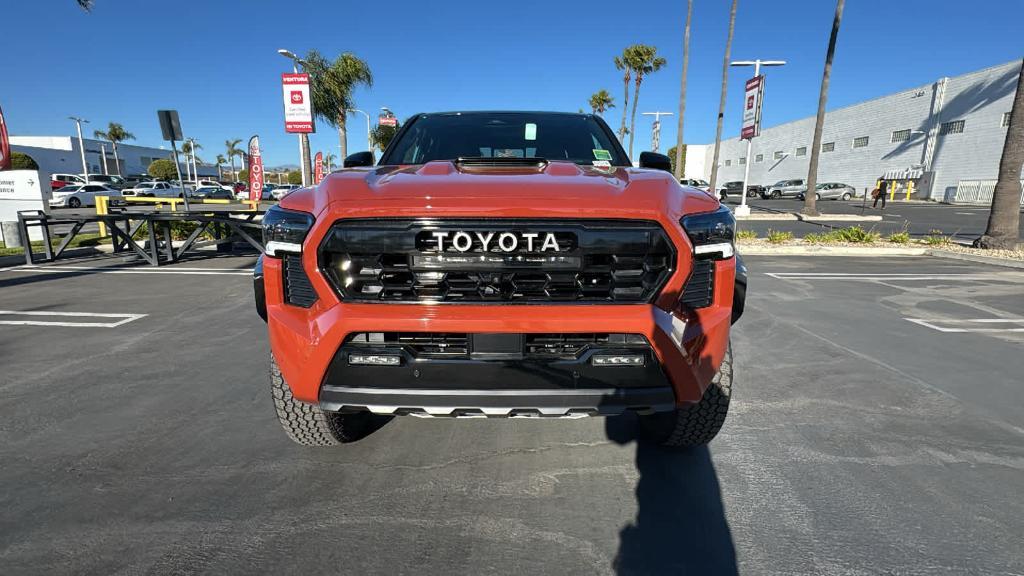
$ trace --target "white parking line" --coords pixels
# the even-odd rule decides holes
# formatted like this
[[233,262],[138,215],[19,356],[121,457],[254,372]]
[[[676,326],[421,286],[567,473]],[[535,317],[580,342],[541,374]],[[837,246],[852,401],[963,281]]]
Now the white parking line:
[[30,266],[29,265],[0,269],[0,272],[49,273],[58,272],[81,272],[115,274],[143,274],[198,275],[222,275],[251,276],[252,272],[248,270],[221,268],[196,268],[174,267],[163,268],[153,267],[124,268],[106,267],[72,266]]
[[[74,312],[39,311],[24,311],[0,310],[0,325],[19,325],[42,326],[114,328],[147,316],[146,314],[108,313]],[[5,316],[25,316],[34,318],[45,317],[53,317],[102,318],[119,319],[118,321],[106,322],[62,321],[32,320],[9,320],[1,319]]]
[[[905,318],[906,320],[937,331],[947,333],[1005,333],[1024,332],[1024,318],[1011,318],[1007,319],[997,318],[957,319],[943,319],[935,318],[931,319]],[[994,324],[1007,324],[1011,327],[990,327]],[[944,324],[949,326],[942,326]]]
[[883,280],[887,281],[900,280],[985,280],[997,278],[996,274],[945,273],[926,273],[922,274],[906,273],[825,273],[796,272],[792,273],[780,272],[778,273],[766,273],[766,275],[780,280]]

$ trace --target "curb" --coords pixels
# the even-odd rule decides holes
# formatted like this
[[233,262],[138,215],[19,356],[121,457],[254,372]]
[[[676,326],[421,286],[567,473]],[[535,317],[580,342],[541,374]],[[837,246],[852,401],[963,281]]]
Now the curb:
[[832,214],[813,216],[807,216],[799,213],[787,212],[773,214],[752,214],[748,216],[736,216],[737,221],[782,221],[831,222],[837,221],[838,222],[846,221],[853,222],[878,222],[883,220],[883,216],[877,215],[866,216],[856,215]]
[[1024,269],[1024,260],[1013,260],[970,254],[965,254],[938,249],[927,249],[927,255],[935,257],[966,261],[1018,269]]
[[773,247],[761,246],[747,246],[739,245],[737,250],[743,255],[772,255],[815,256],[922,256],[929,255],[929,248],[912,248],[890,247],[883,248],[861,247],[809,246],[777,246]]

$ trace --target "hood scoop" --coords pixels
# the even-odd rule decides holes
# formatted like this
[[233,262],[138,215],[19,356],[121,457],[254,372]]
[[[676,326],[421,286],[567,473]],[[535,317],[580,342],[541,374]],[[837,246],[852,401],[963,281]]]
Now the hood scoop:
[[455,160],[456,166],[463,167],[531,167],[541,169],[549,163],[547,159],[535,157],[460,157]]

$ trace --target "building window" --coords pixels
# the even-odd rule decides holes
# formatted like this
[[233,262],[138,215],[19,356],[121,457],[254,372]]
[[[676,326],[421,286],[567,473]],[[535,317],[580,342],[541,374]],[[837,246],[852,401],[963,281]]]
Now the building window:
[[773,156],[774,160],[780,160],[784,157],[784,153],[781,151],[775,151]]
[[821,152],[833,152],[835,147],[835,143],[833,142],[826,142],[828,143],[823,143],[821,147]]
[[746,157],[740,157],[739,160],[739,165],[745,165],[746,163]]
[[1011,113],[1007,112],[1002,115],[1001,127],[1007,127],[1009,126],[1010,118],[1010,114]]
[[803,147],[798,147],[796,150],[796,156],[798,157],[802,156],[806,156],[807,151],[807,147],[805,146]]
[[764,156],[763,154],[757,154],[755,157],[755,162],[759,163],[763,162]]
[[726,159],[725,162],[725,166],[731,166],[731,159]]
[[910,128],[891,132],[891,136],[890,143],[896,143],[903,142],[909,140],[911,132]]
[[940,135],[964,133],[965,120],[957,120],[949,122],[942,123],[940,127]]
[[869,142],[869,137],[867,136],[860,137],[854,138],[852,146],[854,148],[859,148],[868,146]]

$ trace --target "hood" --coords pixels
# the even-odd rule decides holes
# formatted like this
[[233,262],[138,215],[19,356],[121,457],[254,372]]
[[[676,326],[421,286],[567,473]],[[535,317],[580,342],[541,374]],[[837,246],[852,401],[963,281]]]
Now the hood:
[[417,210],[422,215],[507,213],[511,211],[527,214],[587,217],[602,217],[619,214],[627,218],[647,217],[653,219],[660,215],[715,210],[718,202],[702,192],[682,188],[668,172],[627,167],[604,169],[567,162],[551,162],[541,166],[466,166],[447,161],[435,161],[423,165],[399,167],[392,166],[338,171],[326,178],[312,194],[290,194],[286,198],[295,208],[318,213],[332,204],[342,209],[374,207],[382,212],[397,211],[406,214]]

